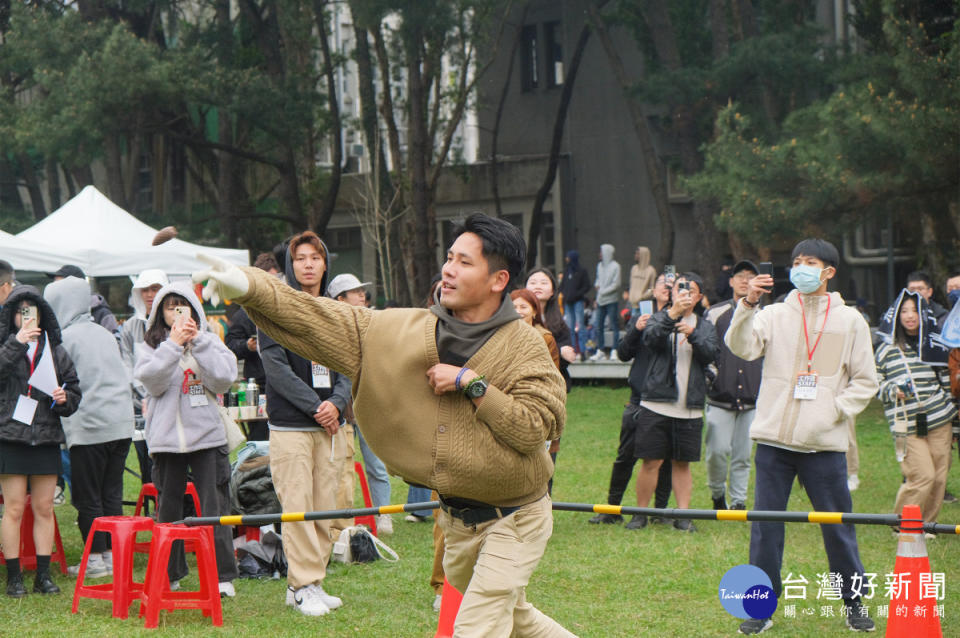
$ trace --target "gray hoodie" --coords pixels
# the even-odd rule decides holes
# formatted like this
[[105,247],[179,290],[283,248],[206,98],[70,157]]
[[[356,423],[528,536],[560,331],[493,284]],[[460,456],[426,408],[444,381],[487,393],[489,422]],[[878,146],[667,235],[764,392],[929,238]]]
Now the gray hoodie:
[[91,299],[88,282],[75,277],[68,277],[45,286],[44,296],[54,311],[61,329],[63,346],[74,363],[84,399],[75,413],[68,417],[60,417],[68,447],[76,445],[89,445],[131,438],[133,431],[133,410],[129,399],[130,385],[116,340],[111,332],[93,320],[90,310]]
[[[219,338],[209,331],[202,305],[188,282],[174,282],[163,287],[157,294],[146,325],[147,333],[156,321],[162,321],[163,298],[173,292],[187,299],[199,317],[199,334],[186,349],[167,338],[154,349],[144,342],[134,370],[134,379],[146,388],[148,401],[145,434],[150,453],[184,453],[218,447],[227,443],[214,394],[228,391],[237,376],[237,362],[234,355]],[[181,358],[208,391],[206,406],[192,408],[189,395],[183,392],[185,371],[181,365]],[[194,362],[186,363],[191,355]]]
[[610,244],[602,244],[600,248],[601,252],[601,262],[597,264],[595,286],[597,290],[596,301],[598,306],[619,302],[621,283],[621,271],[619,263],[613,260],[614,252],[614,246]]

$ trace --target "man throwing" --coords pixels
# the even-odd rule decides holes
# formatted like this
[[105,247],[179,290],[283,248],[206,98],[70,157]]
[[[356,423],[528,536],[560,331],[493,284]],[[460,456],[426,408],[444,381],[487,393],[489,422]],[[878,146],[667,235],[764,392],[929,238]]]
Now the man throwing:
[[454,627],[456,637],[563,636],[573,635],[525,601],[525,586],[544,552],[554,524],[546,486],[553,469],[544,441],[560,438],[565,418],[565,386],[539,334],[520,320],[505,292],[511,279],[518,277],[525,259],[525,244],[518,230],[507,222],[475,213],[466,220],[448,251],[437,305],[429,309],[395,309],[375,311],[293,291],[265,273],[217,262],[209,272],[195,274],[195,279],[210,279],[204,295],[228,297],[243,305],[258,326],[283,345],[353,379],[354,408],[369,444],[391,471],[411,483],[430,486],[439,493],[443,507],[437,519],[446,537],[444,568],[448,581],[465,594]]

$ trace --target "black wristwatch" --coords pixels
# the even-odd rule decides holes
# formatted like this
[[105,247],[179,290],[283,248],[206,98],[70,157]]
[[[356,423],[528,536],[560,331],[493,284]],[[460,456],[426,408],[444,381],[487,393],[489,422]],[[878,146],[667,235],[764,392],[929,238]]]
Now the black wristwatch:
[[463,389],[464,395],[469,399],[476,399],[485,395],[488,385],[483,375],[479,375],[470,381]]

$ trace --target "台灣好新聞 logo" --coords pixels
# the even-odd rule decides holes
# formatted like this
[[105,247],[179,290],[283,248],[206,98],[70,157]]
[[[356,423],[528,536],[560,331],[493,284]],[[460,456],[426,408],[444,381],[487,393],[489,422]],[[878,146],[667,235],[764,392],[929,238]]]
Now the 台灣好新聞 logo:
[[753,565],[738,565],[728,570],[721,579],[718,591],[719,599],[725,611],[735,617],[742,619],[754,618],[759,619],[771,617],[777,608],[777,598],[773,591],[771,580],[763,570]]

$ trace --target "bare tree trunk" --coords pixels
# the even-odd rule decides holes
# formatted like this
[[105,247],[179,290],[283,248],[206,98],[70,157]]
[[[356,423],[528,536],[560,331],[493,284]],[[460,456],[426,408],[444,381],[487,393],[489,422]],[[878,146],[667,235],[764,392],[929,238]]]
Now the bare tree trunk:
[[47,184],[47,191],[50,209],[52,211],[59,209],[61,205],[61,194],[58,163],[52,158],[47,158],[45,167],[45,171]]
[[379,23],[370,29],[374,39],[374,46],[381,84],[381,99],[380,112],[387,127],[388,135],[388,144],[393,169],[398,175],[404,170],[400,148],[399,132],[396,123],[395,112],[392,97],[391,75],[389,65],[389,59]]
[[105,153],[104,162],[107,174],[108,196],[114,203],[125,210],[129,210],[125,195],[125,189],[122,177],[122,157],[120,141],[116,134],[109,134],[105,136]]
[[626,74],[622,60],[616,50],[598,9],[591,4],[588,8],[592,25],[603,46],[612,70],[624,92],[624,98],[630,111],[635,130],[640,144],[645,166],[661,228],[661,234],[658,249],[658,256],[661,263],[670,263],[673,259],[674,238],[675,234],[671,210],[668,200],[663,168],[653,143],[653,135],[649,128],[649,124],[640,106],[629,94],[632,84]]
[[712,49],[714,58],[719,59],[725,58],[729,53],[729,38],[727,30],[726,11],[726,0],[709,0],[709,16],[712,39]]
[[[682,64],[674,30],[664,0],[649,0],[644,6],[643,10],[658,57],[665,68],[672,71],[682,70]],[[696,174],[702,167],[703,160],[699,150],[700,144],[700,137],[689,105],[682,103],[671,104],[672,117],[676,131],[680,154],[680,159],[684,174],[690,176]],[[719,262],[719,234],[713,222],[713,207],[705,202],[696,199],[693,204],[693,213],[698,238],[697,263],[697,270],[704,275],[714,272]]]
[[[225,150],[213,150],[215,169],[217,194],[215,203],[219,226],[228,246],[237,246],[239,227],[236,182],[235,178],[240,172],[241,158]],[[232,28],[230,14],[230,0],[216,0],[216,17],[218,33],[218,48],[225,62],[231,57],[233,48]],[[234,116],[223,108],[218,114],[218,142],[225,145],[234,145]]]
[[21,151],[17,153],[17,158],[25,180],[30,200],[30,204],[33,211],[34,219],[39,222],[46,216],[47,212],[45,207],[39,182],[31,160],[27,153]]
[[554,123],[547,173],[542,184],[538,190],[532,210],[527,243],[527,257],[526,266],[527,270],[534,268],[537,262],[539,238],[542,218],[543,206],[555,180],[561,147],[566,117],[581,60],[590,35],[591,29],[588,21],[582,28],[571,58],[569,70],[565,78]]
[[514,39],[509,55],[509,60],[507,72],[499,99],[494,123],[491,136],[491,186],[496,209],[496,216],[502,218],[503,214],[499,191],[498,176],[498,144],[500,125],[506,100],[512,80],[516,54],[522,39],[522,32],[529,5],[525,4],[519,20]]
[[72,167],[71,172],[76,182],[77,192],[78,192],[88,185],[92,185],[94,183],[92,171],[90,165],[84,165],[82,166]]
[[356,50],[356,57],[358,72],[359,95],[361,103],[361,120],[371,164],[371,171],[377,174],[375,185],[380,206],[388,213],[389,202],[393,199],[393,187],[383,151],[383,146],[379,141],[378,124],[372,64],[367,31],[359,26],[355,26]]
[[314,10],[323,58],[324,74],[327,84],[328,104],[331,120],[330,128],[332,135],[332,168],[329,185],[323,199],[318,216],[313,220],[312,229],[320,235],[324,233],[335,208],[341,180],[343,159],[342,146],[342,128],[336,79],[334,73],[334,61],[331,54],[326,24],[325,13],[326,0],[314,0]]
[[413,247],[413,288],[416,294],[422,296],[428,290],[430,278],[436,269],[435,255],[431,254],[436,242],[435,220],[432,219],[427,180],[427,165],[432,149],[428,143],[428,133],[426,119],[426,88],[421,70],[423,62],[419,44],[422,40],[422,33],[416,32],[409,35],[410,41],[405,44],[406,53],[408,112],[408,167],[410,183],[411,205],[413,209],[412,219],[408,220],[406,238]]

